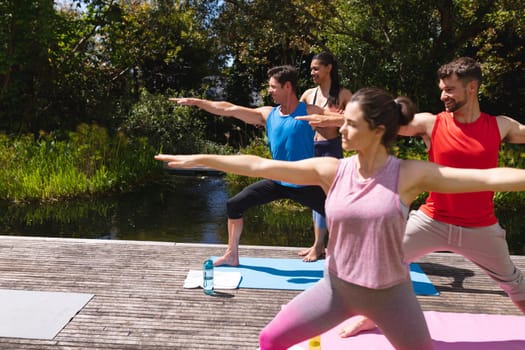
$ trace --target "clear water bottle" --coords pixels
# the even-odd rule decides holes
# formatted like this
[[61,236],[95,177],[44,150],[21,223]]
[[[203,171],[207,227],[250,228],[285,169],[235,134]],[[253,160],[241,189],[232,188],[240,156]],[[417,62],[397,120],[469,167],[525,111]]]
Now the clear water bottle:
[[204,293],[208,295],[212,295],[214,292],[214,269],[213,260],[209,259],[203,262],[203,285]]

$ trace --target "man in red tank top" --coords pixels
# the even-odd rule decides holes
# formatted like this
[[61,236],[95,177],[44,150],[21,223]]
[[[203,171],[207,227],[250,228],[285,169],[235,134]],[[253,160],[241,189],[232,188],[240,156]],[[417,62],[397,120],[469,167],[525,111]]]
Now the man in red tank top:
[[[504,231],[499,224],[494,213],[493,192],[445,194],[431,192],[425,204],[410,214],[403,244],[406,262],[410,262],[425,254],[435,251],[450,251],[462,255],[483,269],[506,292],[517,307],[525,314],[525,278],[517,267],[511,261]],[[525,126],[504,115],[492,116],[480,111],[478,93],[482,76],[480,65],[473,59],[468,57],[461,57],[439,68],[438,74],[441,99],[446,110],[436,115],[429,113],[418,113],[409,125],[401,128],[399,134],[405,136],[419,136],[423,138],[428,150],[429,160],[442,165],[463,168],[489,168],[497,166],[499,147],[502,141],[518,144],[525,144]],[[341,337],[348,337],[376,326],[369,320],[360,316],[352,319],[340,333]]]

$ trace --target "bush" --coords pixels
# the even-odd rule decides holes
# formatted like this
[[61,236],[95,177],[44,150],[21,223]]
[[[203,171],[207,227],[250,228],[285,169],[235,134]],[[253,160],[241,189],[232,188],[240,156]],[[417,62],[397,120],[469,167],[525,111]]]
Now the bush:
[[206,141],[205,136],[206,122],[208,118],[203,110],[176,105],[172,102],[168,101],[168,97],[163,95],[154,95],[143,89],[139,101],[133,107],[130,115],[124,123],[124,130],[132,137],[146,137],[151,145],[158,150],[164,153],[180,154],[199,153],[223,153],[228,151],[222,146],[216,145],[210,141]]
[[[251,142],[247,147],[241,149],[239,153],[246,154],[254,155],[270,159],[271,155],[266,139],[262,138],[254,138]],[[233,174],[227,172],[226,177],[227,181],[233,186],[232,190],[237,191],[261,179],[258,178],[254,178]]]
[[157,172],[161,165],[152,158],[156,152],[147,142],[145,138],[130,140],[122,132],[110,137],[105,129],[98,126],[81,124],[75,132],[71,132],[62,138],[57,135],[42,133],[37,139],[32,135],[24,135],[20,137],[10,137],[6,135],[0,135],[0,198],[16,201],[41,200],[48,200],[115,191],[125,191],[140,183]]

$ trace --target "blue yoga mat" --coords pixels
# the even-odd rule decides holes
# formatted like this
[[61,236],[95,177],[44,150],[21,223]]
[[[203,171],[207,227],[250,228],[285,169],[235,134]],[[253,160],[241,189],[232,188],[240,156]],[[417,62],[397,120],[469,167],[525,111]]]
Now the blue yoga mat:
[[[300,258],[294,259],[258,258],[240,257],[240,265],[235,267],[223,266],[216,267],[217,270],[226,271],[236,271],[240,272],[242,277],[239,288],[294,290],[305,290],[313,285],[322,278],[325,260],[319,260],[315,262],[303,262]],[[415,262],[410,265],[410,274],[413,284],[416,295],[439,295],[439,293],[433,285],[426,275]],[[212,261],[218,257],[211,257]]]

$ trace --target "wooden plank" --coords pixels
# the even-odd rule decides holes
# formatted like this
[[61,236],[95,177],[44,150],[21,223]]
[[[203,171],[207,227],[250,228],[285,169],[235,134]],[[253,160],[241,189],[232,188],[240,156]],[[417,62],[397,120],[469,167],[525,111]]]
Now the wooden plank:
[[[179,244],[164,242],[144,242],[0,236],[0,288],[24,290],[92,293],[94,297],[52,341],[9,338],[0,338],[0,349],[240,349],[256,349],[258,345],[258,333],[272,318],[282,306],[300,292],[294,291],[242,289],[228,291],[221,297],[205,296],[201,290],[186,290],[181,287],[189,269],[200,269],[203,261],[210,256],[223,254],[225,245]],[[446,253],[434,253],[421,258],[420,265],[441,293],[440,296],[418,296],[424,310],[503,314],[521,314],[496,284],[477,267],[460,256]],[[285,258],[296,258],[300,248],[278,247],[241,246],[241,256]],[[525,257],[516,255],[512,260],[525,271]]]

